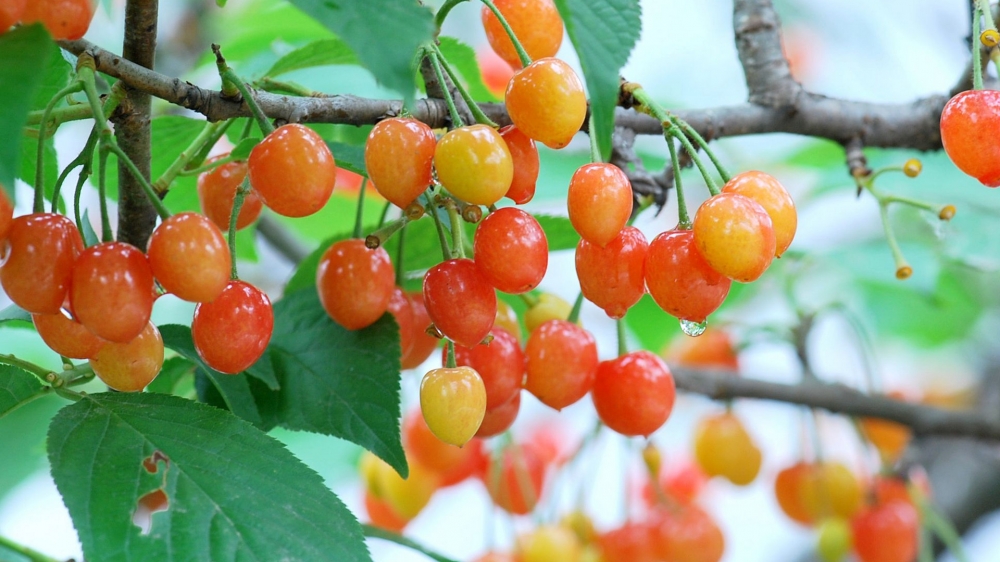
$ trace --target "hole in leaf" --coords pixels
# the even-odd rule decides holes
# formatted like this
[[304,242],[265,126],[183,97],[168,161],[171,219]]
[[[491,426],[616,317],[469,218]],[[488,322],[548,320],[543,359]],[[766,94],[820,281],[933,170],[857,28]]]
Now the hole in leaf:
[[141,534],[145,536],[150,533],[152,524],[152,515],[157,512],[169,510],[169,499],[165,492],[162,488],[158,488],[140,497],[137,502],[137,506],[132,518],[133,524],[140,528]]
[[147,473],[154,474],[158,472],[158,467],[157,465],[159,461],[163,461],[165,468],[169,468],[170,461],[169,457],[157,449],[150,456],[143,459],[142,464]]

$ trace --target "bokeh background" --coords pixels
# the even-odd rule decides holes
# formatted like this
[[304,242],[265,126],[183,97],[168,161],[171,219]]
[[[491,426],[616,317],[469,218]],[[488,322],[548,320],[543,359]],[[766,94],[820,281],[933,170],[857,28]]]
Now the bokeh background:
[[[996,306],[1000,296],[1000,230],[993,226],[1000,206],[996,194],[958,172],[942,153],[869,150],[871,167],[899,165],[914,155],[923,159],[924,173],[917,179],[887,173],[877,184],[881,189],[959,208],[950,224],[909,208],[894,209],[892,220],[915,274],[905,282],[897,281],[875,201],[867,194],[857,197],[839,146],[820,140],[775,134],[722,140],[714,144],[730,170],[765,169],[782,180],[799,205],[800,227],[790,255],[752,286],[739,287],[709,323],[727,328],[741,346],[742,376],[787,383],[797,383],[802,373],[791,344],[778,336],[795,322],[794,309],[822,310],[809,343],[819,377],[863,388],[869,375],[878,389],[900,391],[910,399],[963,408],[998,400],[995,336],[1000,325]],[[901,104],[952,89],[967,64],[969,12],[966,0],[776,0],[795,76],[811,91],[838,97]],[[812,560],[817,535],[783,517],[772,494],[774,473],[815,450],[813,426],[826,457],[842,461],[861,475],[878,470],[877,456],[862,445],[848,420],[820,413],[814,425],[799,407],[740,400],[734,407],[765,454],[757,482],[744,488],[712,480],[699,501],[717,519],[727,538],[725,561]],[[587,486],[586,508],[600,529],[612,528],[636,509],[641,442],[604,432],[579,470],[559,474],[537,516],[512,519],[492,507],[481,484],[473,481],[440,492],[407,529],[407,535],[457,560],[470,560],[491,546],[509,547],[514,536],[573,503],[578,487]],[[742,103],[747,94],[733,41],[731,1],[644,0],[642,37],[622,74],[642,84],[669,108],[698,108]],[[285,2],[277,0],[231,0],[223,10],[208,0],[161,1],[157,70],[206,87],[219,87],[208,44],[218,42],[241,76],[256,77],[288,51],[329,33]],[[48,396],[0,420],[0,534],[61,559],[82,556],[71,522],[48,473],[44,445],[47,421],[63,402]],[[938,501],[958,504],[971,495],[1000,500],[999,453],[994,443],[922,440],[907,455],[926,462]],[[276,429],[271,433],[320,474],[349,507],[364,518],[356,469],[360,448],[335,438]],[[584,136],[559,153],[542,148],[542,173],[531,211],[565,215],[565,190],[572,172],[589,158]],[[526,395],[514,432],[519,437],[544,428],[555,430],[569,449],[597,419],[588,398],[558,414]],[[654,436],[668,467],[689,463],[691,434],[698,419],[723,407],[698,396],[680,395],[670,421]],[[395,98],[360,67],[336,66],[298,71],[284,78],[318,91]],[[278,299],[294,265],[259,238],[253,252],[244,244],[240,274]],[[317,217],[288,223],[302,244],[312,248],[331,235],[351,228],[356,192],[346,188]],[[630,345],[660,351],[681,334],[676,323],[646,297],[628,316]],[[26,325],[0,324],[0,350],[57,369],[59,360]],[[111,51],[121,51],[124,0],[105,0],[86,38]],[[965,536],[972,561],[1000,560],[1000,515],[982,517]],[[454,9],[443,31],[480,51],[487,48],[476,2]],[[541,288],[572,302],[578,291],[571,250],[554,254]],[[597,336],[602,359],[616,355],[615,325],[598,308],[585,303],[582,322]],[[69,162],[81,149],[91,125],[83,121],[63,126],[54,143],[60,166]],[[649,238],[676,225],[677,212],[672,200],[661,212],[647,211],[635,222]],[[193,306],[168,297],[157,301],[154,321],[189,323]],[[668,155],[662,137],[641,138],[636,146],[649,170],[661,170]],[[423,367],[403,373],[404,411],[415,408],[419,376],[439,360],[436,353]],[[423,560],[423,556],[379,541],[369,541],[376,561]],[[684,174],[691,210],[707,195],[699,175],[689,170]],[[184,146],[158,143],[153,157],[167,158]],[[193,197],[193,180],[179,184],[170,197]],[[186,115],[181,109],[159,102],[156,115]],[[559,56],[579,67],[567,38]],[[19,212],[27,212],[28,189],[19,184]],[[380,205],[368,205],[366,222],[376,222]],[[83,199],[96,217],[96,196],[92,191]],[[0,309],[10,304],[0,292]]]

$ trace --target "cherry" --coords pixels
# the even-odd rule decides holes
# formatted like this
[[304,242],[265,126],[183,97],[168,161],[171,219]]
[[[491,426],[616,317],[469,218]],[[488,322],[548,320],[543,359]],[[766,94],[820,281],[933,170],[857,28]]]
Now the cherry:
[[[2,185],[0,185],[0,258],[3,257],[2,245],[10,229],[13,218],[13,206],[6,193]],[[1,24],[0,29],[4,29]],[[4,9],[0,6],[0,10]]]
[[364,451],[360,461],[362,474],[368,491],[376,498],[384,502],[398,518],[408,521],[417,516],[428,503],[439,486],[438,476],[420,464],[408,458],[409,476],[405,480],[390,466],[370,452]]
[[832,517],[823,521],[820,526],[817,544],[817,551],[821,559],[825,562],[840,562],[846,558],[852,548],[852,534],[850,525],[842,518]]
[[779,181],[769,174],[758,171],[746,171],[732,177],[722,189],[723,193],[735,193],[746,197],[758,203],[767,213],[772,222],[775,238],[775,257],[780,257],[792,242],[797,228],[797,214],[793,200]]
[[48,347],[60,355],[68,358],[79,359],[90,359],[107,343],[93,334],[85,327],[63,313],[56,314],[32,314],[32,319],[37,332]]
[[565,148],[582,126],[587,115],[587,102],[582,83],[573,69],[566,62],[553,58],[540,58],[525,68],[515,73],[507,86],[505,101],[511,120],[525,135],[554,149]]
[[486,410],[482,424],[476,434],[476,437],[483,438],[489,438],[500,434],[507,430],[512,426],[518,415],[521,403],[521,392],[517,392],[509,401],[494,408]]
[[[7,0],[0,3],[0,34],[6,31],[16,23],[22,19],[27,2],[27,0]],[[5,196],[0,193],[0,200]],[[0,233],[0,241],[3,237],[1,231]],[[3,190],[0,187],[0,192]]]
[[25,4],[22,22],[26,24],[41,22],[55,40],[80,40],[88,30],[96,10],[96,3],[91,0],[31,0]]
[[200,357],[212,368],[226,374],[240,373],[255,363],[263,354],[272,336],[274,321],[272,305],[267,295],[249,283],[235,280],[229,282],[220,295],[214,301],[199,304],[195,310],[191,328],[194,345]]
[[624,317],[629,308],[636,304],[646,291],[644,273],[648,244],[643,234],[636,227],[626,226],[617,237],[602,248],[583,239],[578,244],[575,257],[577,272],[582,292],[586,298],[604,310],[610,318],[620,319]]
[[399,328],[400,342],[400,355],[401,359],[407,355],[413,347],[417,329],[415,325],[415,318],[413,308],[408,297],[400,287],[394,287],[386,310],[391,313]]
[[594,379],[598,366],[597,346],[593,336],[581,327],[564,320],[549,320],[530,334],[525,350],[527,361],[527,373],[525,388],[545,404],[558,411],[578,401],[589,392],[594,385]]
[[[495,326],[491,331],[493,339],[489,344],[470,347],[456,345],[454,353],[457,365],[471,367],[480,375],[484,383],[487,397],[486,410],[496,408],[510,401],[521,389],[526,366],[526,359],[516,339],[506,331]],[[447,348],[442,351],[442,364],[447,361]]]
[[372,250],[365,245],[365,241],[360,239],[349,239],[337,242],[330,246],[321,257],[317,271],[317,289],[322,306],[332,319],[348,330],[358,330],[374,324],[387,310],[395,287],[395,275],[389,255],[383,247]]
[[489,333],[493,326],[497,309],[497,301],[495,291],[471,259],[450,259],[433,267],[425,274],[423,282],[423,296],[427,311],[431,319],[440,332],[458,344],[468,347],[478,345]]
[[364,506],[372,525],[392,532],[401,533],[405,528],[409,521],[399,516],[387,502],[376,497],[369,489],[364,492]]
[[364,155],[367,173],[376,190],[387,200],[404,209],[426,190],[432,182],[432,168],[437,140],[431,128],[419,121],[409,118],[389,118],[376,124],[369,135],[365,147]]
[[513,177],[513,162],[507,144],[497,131],[485,125],[473,125],[452,130],[445,134],[437,144],[433,159],[440,183],[454,196],[468,203],[476,205],[492,205],[504,196],[510,187]]
[[227,285],[231,271],[231,258],[225,238],[217,226],[205,216],[190,211],[172,216],[164,221],[152,234],[147,253],[152,273],[165,290],[184,300],[192,302],[207,302],[216,298]]
[[[197,185],[199,200],[202,211],[221,231],[228,232],[236,195],[247,174],[247,163],[243,161],[235,161],[223,164],[199,175]],[[251,189],[244,197],[237,219],[237,230],[247,227],[257,219],[263,209],[263,203],[255,190]],[[226,156],[226,154],[210,160],[210,162]]]
[[524,293],[536,287],[541,281],[547,269],[548,261],[548,244],[545,232],[533,216],[515,207],[506,207],[490,213],[478,226],[474,238],[474,248],[475,262],[483,276],[498,290],[512,294]]
[[413,342],[409,351],[402,355],[401,364],[403,369],[409,369],[417,367],[431,355],[438,344],[439,340],[427,334],[426,330],[432,323],[424,302],[422,291],[408,293],[407,297],[413,314],[412,335]]
[[498,461],[491,462],[482,477],[488,492],[496,505],[512,514],[523,515],[531,512],[538,503],[542,495],[546,469],[546,465],[535,448],[514,444],[503,450]]
[[843,464],[832,462],[817,464],[800,462],[779,472],[775,481],[775,495],[782,510],[792,519],[805,525],[814,525],[825,517],[834,516],[849,518],[858,510],[862,502],[862,490],[855,477]]
[[107,343],[90,359],[89,364],[97,376],[112,389],[124,392],[137,392],[142,390],[160,373],[164,360],[164,347],[161,335],[156,326],[149,322],[137,337],[126,343]]
[[725,547],[724,536],[716,523],[705,511],[694,505],[689,505],[665,507],[657,510],[651,520],[654,550],[661,560],[692,562],[718,562],[722,558]]
[[441,486],[449,486],[463,481],[474,474],[479,466],[483,454],[481,441],[476,439],[471,440],[462,448],[441,441],[428,427],[420,411],[414,410],[404,420],[402,431],[403,444],[406,451],[417,462],[438,475]]
[[605,562],[661,562],[654,549],[654,530],[649,524],[642,522],[628,521],[620,527],[602,534],[598,538],[598,545]]
[[724,192],[707,200],[699,207],[693,222],[694,239],[697,249],[708,264],[721,274],[734,280],[746,283],[756,280],[769,266],[775,254],[775,235],[771,220],[766,211],[760,204],[742,195],[730,192]]
[[538,296],[538,302],[528,308],[524,316],[525,324],[529,334],[533,332],[540,326],[550,320],[567,320],[572,310],[573,306],[568,302],[554,294],[548,293],[543,293]]
[[420,387],[420,402],[423,418],[434,435],[445,443],[461,447],[474,437],[479,428],[485,413],[487,400],[485,386],[481,377],[475,370],[469,367],[444,368],[431,369],[423,378]]
[[10,223],[6,239],[0,246],[0,283],[10,300],[28,312],[44,314],[55,314],[60,312],[70,287],[73,265],[78,255],[83,249],[83,241],[75,225],[65,216],[47,213],[38,213],[15,218]]
[[[682,504],[689,504],[695,501],[708,481],[708,477],[697,464],[688,460],[684,460],[675,464],[669,469],[662,471],[659,476],[659,485],[661,490],[672,499]],[[661,501],[650,482],[643,488],[643,496],[649,506],[653,506]]]
[[689,230],[672,230],[657,235],[650,244],[646,259],[645,274],[646,286],[652,298],[666,312],[682,320],[701,323],[722,304],[729,292],[731,281],[711,267],[697,250],[693,233]]
[[534,197],[540,164],[537,148],[534,141],[513,125],[509,125],[498,130],[506,143],[511,154],[514,172],[512,182],[510,187],[505,195],[519,205],[527,203]]
[[313,214],[320,210],[330,198],[336,182],[336,167],[335,160],[327,145],[315,131],[297,123],[289,123],[278,128],[272,132],[252,150],[248,160],[248,168],[251,184],[263,202],[276,213],[291,217],[301,217]]
[[919,518],[915,507],[909,503],[900,501],[892,501],[887,503],[866,507],[853,519],[851,525],[853,533],[854,550],[862,562],[910,562],[916,558],[918,545],[919,527]]
[[1000,124],[1000,92],[991,90],[969,90],[957,94],[948,101],[941,114],[940,123],[941,140],[945,151],[954,164],[963,172],[975,178],[988,187],[1000,187],[1000,144],[995,141],[993,133]]
[[514,73],[514,69],[494,51],[488,47],[476,49],[476,59],[480,69],[484,84],[491,93],[498,98],[502,98],[510,79]]
[[[859,418],[858,422],[864,435],[873,446],[877,449],[884,464],[891,464],[898,460],[907,447],[912,436],[912,432],[908,427],[898,423],[878,418]],[[902,393],[896,392],[891,392],[887,395],[892,398],[903,399]]]
[[720,476],[739,486],[746,486],[755,479],[760,469],[762,460],[761,452],[755,444],[740,419],[732,413],[728,412],[703,418],[696,427],[693,441],[695,457],[699,465],[706,475],[711,477]]
[[[552,0],[497,0],[493,3],[506,21],[531,59],[554,57],[558,51],[563,39],[563,23],[558,10]],[[513,68],[521,68],[521,61],[514,46],[496,15],[487,7],[483,5],[481,15],[487,39],[493,50]]]
[[739,359],[731,338],[726,331],[714,328],[708,328],[703,334],[697,337],[679,337],[674,339],[664,356],[672,364],[681,365],[692,368],[702,368],[726,370],[733,372],[739,371]]
[[621,169],[611,164],[599,163],[582,165],[573,175],[568,188],[567,203],[570,222],[583,239],[600,247],[604,247],[618,236],[626,225],[633,208],[633,198],[631,184]]
[[516,551],[517,559],[521,562],[550,562],[555,560],[568,561],[576,561],[581,557],[582,547],[573,531],[563,526],[547,525],[536,528],[533,532],[518,537],[516,544]]
[[70,295],[71,308],[77,320],[96,335],[106,340],[121,343],[128,343],[138,336],[145,328],[149,321],[155,296],[154,279],[147,257],[138,249],[126,243],[106,242],[88,248],[79,255],[73,267]]
[[592,392],[593,401],[599,417],[609,428],[624,435],[635,436],[649,436],[666,422],[672,410],[675,398],[675,384],[669,369],[658,356],[647,351],[635,351],[613,360],[601,362],[597,369]]
[[522,337],[521,330],[521,326],[516,313],[511,306],[501,299],[498,299],[497,305],[497,313],[494,324],[494,328],[501,328],[513,336],[519,344]]

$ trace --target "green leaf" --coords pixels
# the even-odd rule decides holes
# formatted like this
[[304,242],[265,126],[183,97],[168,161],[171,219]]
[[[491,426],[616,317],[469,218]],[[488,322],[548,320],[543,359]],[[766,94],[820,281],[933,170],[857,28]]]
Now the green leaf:
[[580,241],[580,237],[567,217],[548,215],[534,215],[545,232],[548,242],[549,250],[554,251],[571,249],[575,249]]
[[0,324],[11,322],[25,323],[32,324],[32,319],[30,313],[21,308],[13,304],[0,311]]
[[363,146],[352,145],[340,142],[327,142],[328,146],[333,154],[335,158],[337,166],[358,174],[367,177],[366,167],[364,157],[364,150]]
[[[17,177],[34,189],[36,182],[38,139],[26,136],[23,140],[21,151],[21,166]],[[50,137],[43,144],[44,174],[44,194],[46,200],[51,201],[55,184],[59,174],[57,155],[55,148],[54,139]],[[60,210],[65,210],[64,202],[60,201]],[[60,196],[65,198],[65,193]]]
[[419,46],[431,40],[435,31],[432,12],[415,0],[290,0],[294,5],[324,25],[353,49],[361,63],[370,71],[380,83],[402,94],[407,102],[412,101],[416,88],[414,63]]
[[25,404],[41,396],[43,385],[35,376],[22,369],[8,365],[0,364],[0,419]]
[[454,70],[456,70],[463,80],[471,96],[478,101],[502,101],[493,94],[484,83],[474,49],[454,37],[441,36],[439,46],[440,50]]
[[203,361],[197,352],[193,342],[190,328],[182,325],[171,324],[158,326],[165,346],[173,350],[183,357],[197,366],[196,377],[203,377],[213,384],[221,396],[226,408],[238,416],[258,426],[263,423],[250,390],[245,374],[229,375],[214,370]]
[[3,463],[3,468],[0,472],[0,499],[26,478],[46,467],[45,452],[46,430],[52,417],[66,404],[65,400],[52,394],[39,399],[28,402],[4,416],[0,421],[0,451],[8,451],[15,454],[6,454]]
[[21,167],[21,143],[25,124],[35,96],[44,80],[45,74],[38,69],[45,66],[55,49],[55,45],[41,25],[35,24],[15,29],[0,36],[0,98],[3,102],[0,106],[0,129],[4,134],[0,136],[0,185],[5,186],[13,202],[14,196],[12,187]]
[[321,66],[340,65],[358,65],[358,57],[344,41],[335,37],[314,41],[288,53],[275,62],[264,75],[274,77],[296,70]]
[[180,356],[167,359],[156,378],[147,386],[146,391],[167,394],[173,394],[177,386],[181,379],[193,372],[196,367],[194,363]]
[[[53,49],[43,72],[42,81],[36,94],[33,105],[34,109],[44,109],[53,96],[68,85],[74,74],[74,67],[66,59],[60,49]],[[65,100],[60,100],[56,107],[66,106]]]
[[89,209],[85,209],[82,218],[82,229],[81,234],[86,247],[97,245],[101,241],[94,230],[89,215]]
[[400,440],[400,369],[399,328],[388,312],[373,325],[361,330],[348,330],[333,322],[325,312],[315,291],[299,291],[287,295],[274,306],[275,324],[270,349],[271,358],[281,386],[278,405],[282,422],[286,427],[337,436],[361,445],[382,458],[405,477],[407,466]]
[[236,160],[246,160],[255,146],[261,142],[261,138],[252,137],[241,140],[237,146],[230,152],[229,157],[230,157]]
[[[275,440],[229,412],[170,395],[150,393],[103,393],[90,395],[63,409],[53,420],[48,435],[49,458],[54,479],[73,520],[87,560],[124,560],[202,561],[217,560],[313,560],[370,561],[357,520],[313,472]],[[148,534],[143,534],[132,520],[139,498],[163,485],[169,502],[168,510],[153,514]],[[170,460],[157,462],[153,475],[143,465],[156,452]]]
[[619,94],[620,72],[641,34],[641,10],[638,0],[554,0],[566,25],[567,32],[578,54],[590,97],[590,106],[602,158],[606,161],[610,156],[615,111]]

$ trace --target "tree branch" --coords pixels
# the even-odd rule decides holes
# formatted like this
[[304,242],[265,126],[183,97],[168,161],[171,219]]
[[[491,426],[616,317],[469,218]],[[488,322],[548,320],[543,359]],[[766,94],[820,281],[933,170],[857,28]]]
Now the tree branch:
[[771,0],[735,0],[734,5],[734,28],[736,43],[740,61],[744,69],[746,82],[749,90],[749,102],[770,107],[794,106],[799,95],[803,92],[802,86],[791,76],[789,64],[783,51],[780,33],[780,21],[773,7]]

